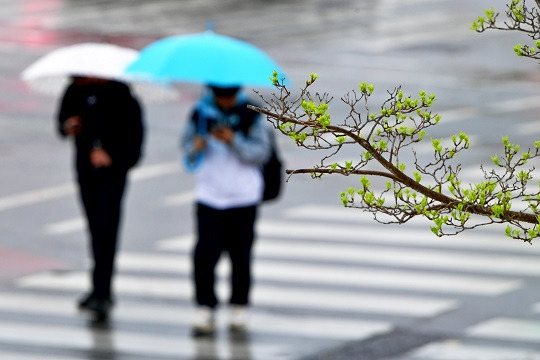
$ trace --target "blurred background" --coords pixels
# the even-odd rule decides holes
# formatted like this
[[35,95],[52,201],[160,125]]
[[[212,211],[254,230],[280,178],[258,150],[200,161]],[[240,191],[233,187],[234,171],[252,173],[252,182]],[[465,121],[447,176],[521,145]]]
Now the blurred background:
[[[529,41],[524,34],[500,31],[477,34],[469,29],[472,21],[488,7],[504,13],[505,1],[429,0],[295,0],[197,0],[153,1],[131,0],[0,0],[0,358],[11,359],[480,359],[540,359],[539,251],[537,247],[510,241],[498,228],[483,228],[453,237],[435,238],[425,223],[397,226],[376,224],[368,214],[339,207],[339,192],[358,183],[356,178],[327,177],[317,181],[301,175],[290,178],[279,201],[262,206],[259,221],[252,322],[247,338],[237,339],[222,331],[215,339],[195,340],[188,335],[191,304],[189,257],[193,236],[192,198],[193,180],[180,167],[179,135],[192,105],[202,93],[201,85],[176,84],[180,97],[174,102],[144,103],[147,132],[144,160],[133,173],[126,198],[118,273],[119,304],[107,328],[95,328],[74,310],[74,301],[86,286],[87,253],[86,234],[73,182],[71,143],[59,139],[54,126],[59,99],[32,94],[19,77],[21,72],[35,60],[58,47],[85,42],[106,42],[138,49],[165,36],[203,32],[211,23],[214,31],[253,43],[274,58],[287,74],[296,92],[313,71],[320,76],[315,89],[333,95],[330,112],[335,120],[348,113],[340,98],[363,81],[375,84],[374,109],[396,85],[414,96],[422,89],[437,96],[433,111],[442,115],[442,122],[429,133],[436,139],[464,131],[471,136],[471,149],[460,156],[465,180],[478,181],[479,165],[489,163],[491,156],[502,153],[501,137],[507,134],[512,142],[527,147],[538,140],[540,99],[538,63],[514,56],[513,45]],[[278,136],[279,146],[287,168],[310,167],[320,159],[319,153],[300,150],[286,137]],[[420,159],[430,159],[430,145],[416,149]],[[272,89],[258,89],[268,97]]]

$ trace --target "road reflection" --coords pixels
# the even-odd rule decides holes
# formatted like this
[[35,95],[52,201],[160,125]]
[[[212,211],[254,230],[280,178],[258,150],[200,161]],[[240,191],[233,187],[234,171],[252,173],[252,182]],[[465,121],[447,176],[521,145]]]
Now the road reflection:
[[232,332],[227,334],[218,334],[212,337],[204,337],[194,338],[194,341],[196,353],[194,360],[230,359],[237,360],[248,360],[255,359],[252,357],[251,344],[251,338],[249,332],[235,333]]
[[110,360],[116,360],[118,351],[116,351],[114,340],[114,331],[109,318],[90,318],[88,321],[88,327],[90,331],[93,346],[88,355],[88,360],[101,360],[105,359]]

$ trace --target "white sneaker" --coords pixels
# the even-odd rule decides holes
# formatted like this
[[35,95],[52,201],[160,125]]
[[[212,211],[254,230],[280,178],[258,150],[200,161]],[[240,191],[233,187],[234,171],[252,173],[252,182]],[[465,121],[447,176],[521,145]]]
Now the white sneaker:
[[212,308],[206,306],[202,306],[197,308],[192,324],[192,329],[193,335],[197,336],[204,335],[209,335],[213,334],[215,326],[214,321],[215,323],[214,316],[214,312]]
[[244,332],[247,328],[247,324],[248,316],[247,307],[240,305],[232,305],[229,310],[229,329],[232,331]]

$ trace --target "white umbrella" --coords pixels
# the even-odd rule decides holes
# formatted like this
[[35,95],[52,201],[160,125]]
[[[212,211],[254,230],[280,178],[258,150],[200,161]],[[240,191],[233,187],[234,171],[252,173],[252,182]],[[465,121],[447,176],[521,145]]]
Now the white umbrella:
[[124,69],[138,57],[138,50],[104,43],[82,43],[57,49],[40,58],[21,73],[21,77],[31,90],[47,95],[58,96],[62,94],[69,82],[71,76],[87,76],[114,80],[131,83],[136,93],[146,101],[167,101],[176,99],[178,95],[177,91],[168,84],[161,82],[142,81],[139,79],[135,80],[132,76],[125,74]]

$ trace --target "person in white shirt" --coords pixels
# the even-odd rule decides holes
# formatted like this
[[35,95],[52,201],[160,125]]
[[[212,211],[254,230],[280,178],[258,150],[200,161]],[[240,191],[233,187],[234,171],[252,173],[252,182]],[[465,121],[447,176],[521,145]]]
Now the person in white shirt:
[[232,266],[230,307],[231,312],[230,325],[231,330],[245,330],[245,311],[249,303],[249,296],[251,285],[251,251],[255,236],[254,226],[257,214],[257,206],[261,203],[264,184],[260,166],[270,157],[271,149],[269,135],[258,113],[247,108],[248,100],[238,87],[221,87],[209,86],[210,92],[197,103],[192,113],[181,140],[186,159],[185,164],[187,168],[193,170],[196,182],[196,199],[197,241],[193,255],[195,294],[195,299],[198,309],[192,328],[194,335],[212,334],[214,330],[214,312],[219,302],[215,293],[215,268],[223,252],[228,253]]

